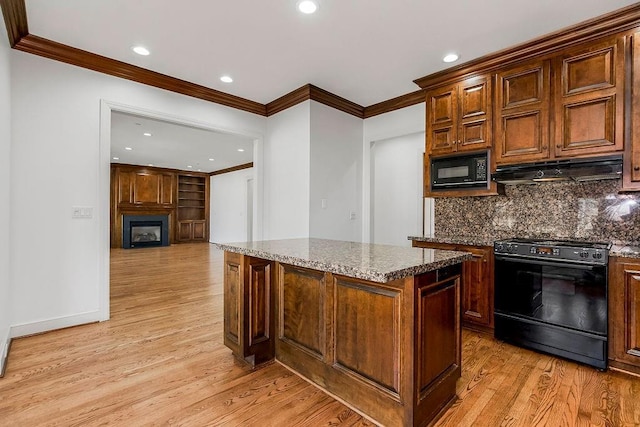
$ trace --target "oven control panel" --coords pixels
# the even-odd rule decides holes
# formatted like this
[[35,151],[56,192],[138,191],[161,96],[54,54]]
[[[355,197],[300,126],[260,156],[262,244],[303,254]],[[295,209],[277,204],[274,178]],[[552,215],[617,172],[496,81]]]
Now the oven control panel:
[[494,243],[494,254],[507,255],[540,259],[552,259],[568,261],[573,261],[590,264],[606,264],[608,261],[608,250],[600,247],[586,247],[576,242],[575,246],[565,242],[560,242],[556,245],[551,242],[522,242],[498,241]]

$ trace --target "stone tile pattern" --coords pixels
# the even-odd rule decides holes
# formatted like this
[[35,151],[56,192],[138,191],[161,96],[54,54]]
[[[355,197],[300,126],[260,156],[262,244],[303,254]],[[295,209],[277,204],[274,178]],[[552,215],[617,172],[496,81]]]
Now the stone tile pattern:
[[640,259],[640,246],[633,246],[613,245],[610,251],[610,256],[615,256],[625,258],[636,258]]
[[497,240],[511,237],[511,235],[494,235],[490,236],[486,235],[469,236],[461,235],[449,235],[437,234],[432,236],[408,236],[408,240],[413,240],[425,242],[473,246],[493,246],[495,240]]
[[471,254],[465,252],[436,250],[394,246],[309,238],[219,244],[213,243],[219,249],[306,268],[333,273],[355,278],[382,283],[434,270],[461,262],[471,258]]
[[628,194],[619,194],[620,180],[585,182],[544,183],[533,185],[505,186],[505,196],[444,198],[435,198],[435,236],[476,236],[477,241],[485,237],[489,240],[507,237],[569,239],[592,241],[602,241],[624,246],[640,246],[640,195]]

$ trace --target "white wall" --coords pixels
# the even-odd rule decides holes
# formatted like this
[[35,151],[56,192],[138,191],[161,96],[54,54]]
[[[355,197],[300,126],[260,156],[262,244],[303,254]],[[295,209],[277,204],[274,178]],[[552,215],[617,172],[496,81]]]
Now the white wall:
[[[372,164],[373,166],[372,146],[377,141],[393,139],[409,135],[418,135],[424,142],[425,116],[425,103],[416,105],[380,115],[364,120],[363,135],[363,188],[362,195],[363,203],[362,238],[364,242],[371,242],[373,227],[372,214],[374,209]],[[428,231],[432,226],[432,216],[433,206],[431,198],[425,200],[425,226]],[[405,231],[399,222],[388,222],[388,232],[406,238]]]
[[264,154],[264,239],[268,240],[305,237],[309,237],[309,191],[310,169],[310,101],[306,101],[269,117],[267,123],[267,136],[265,140]]
[[[362,200],[362,139],[363,120],[322,104],[311,101],[310,197],[310,237],[355,241],[361,241],[362,224],[361,220]],[[353,212],[354,219],[350,219]]]
[[410,235],[421,235],[423,230],[423,173],[424,133],[422,132],[374,142],[372,149],[372,202],[373,210],[371,219],[373,234],[372,243],[390,244],[404,246],[411,246],[411,242],[406,237]]
[[3,369],[3,364],[7,350],[6,345],[9,336],[10,316],[10,235],[10,152],[11,130],[11,101],[10,78],[10,68],[11,54],[5,29],[4,22],[0,26],[0,77],[0,200],[4,201],[0,206],[0,373]]
[[223,174],[211,176],[210,181],[210,241],[220,243],[237,242],[250,240],[247,234],[248,225],[247,181],[254,178],[253,168],[251,168]]
[[[13,50],[11,55],[12,109],[12,185],[11,216],[12,288],[11,335],[18,336],[100,319],[100,305],[105,303],[99,288],[104,275],[102,268],[108,255],[108,229],[109,225],[108,204],[108,173],[105,194],[101,194],[102,171],[108,171],[108,164],[101,164],[105,147],[100,147],[100,111],[101,99],[127,105],[247,134],[264,134],[267,118],[79,68]],[[95,207],[93,219],[71,219],[71,210],[74,205]]]

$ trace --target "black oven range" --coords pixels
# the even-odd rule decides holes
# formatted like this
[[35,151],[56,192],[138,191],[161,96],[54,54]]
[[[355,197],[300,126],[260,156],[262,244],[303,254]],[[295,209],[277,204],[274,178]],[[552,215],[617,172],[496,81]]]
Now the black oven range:
[[610,243],[549,240],[512,239],[494,242],[495,266],[495,337],[500,340],[590,365],[603,370],[607,368],[607,269]]

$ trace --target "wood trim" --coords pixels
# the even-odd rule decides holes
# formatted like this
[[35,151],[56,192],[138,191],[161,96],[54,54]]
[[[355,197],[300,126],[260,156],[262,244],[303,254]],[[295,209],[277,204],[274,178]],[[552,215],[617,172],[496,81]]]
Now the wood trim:
[[384,101],[364,108],[363,118],[366,119],[378,115],[415,105],[425,102],[426,98],[425,91],[421,89],[417,91]]
[[313,85],[309,84],[310,94],[310,99],[362,119],[364,118],[364,107],[357,104]]
[[451,81],[465,79],[477,74],[489,72],[512,64],[516,62],[555,52],[572,44],[588,41],[596,38],[603,37],[631,29],[640,25],[640,2],[629,6],[591,19],[532,40],[473,60],[414,80],[414,82],[423,89],[436,86]]
[[266,115],[270,116],[296,105],[307,100],[312,100],[360,118],[364,118],[364,107],[311,84],[307,84],[271,102],[266,105]]
[[[423,91],[417,91],[365,107],[310,84],[301,87],[265,105],[260,103],[109,58],[33,35],[29,34],[25,0],[0,0],[11,48],[118,77],[267,117],[310,99],[352,115],[364,119],[424,102]],[[571,44],[631,29],[640,25],[640,2],[632,5],[524,43],[415,80],[413,81],[423,89],[450,81],[463,79],[479,73],[491,71],[525,59],[557,51]]]
[[266,115],[266,109],[264,105],[259,103],[169,76],[79,49],[37,36],[29,34],[20,39],[14,48],[22,51],[95,71],[163,89],[177,93],[197,98],[264,116]]
[[23,0],[0,0],[0,5],[3,14],[9,40],[10,46],[13,47],[24,37],[28,35],[28,25],[25,1]]
[[251,163],[247,163],[216,171],[209,173],[209,176],[219,175],[244,169],[252,168],[253,166],[253,162],[249,162]]
[[174,173],[185,176],[191,176],[206,177],[210,175],[209,173],[205,172],[201,172],[168,168],[163,168],[154,166],[138,165],[118,163],[110,163],[111,167],[114,168],[116,167],[132,171],[144,171],[165,172]]
[[270,116],[296,105],[310,99],[310,92],[309,83],[293,91],[288,93],[277,99],[266,104],[266,117]]

